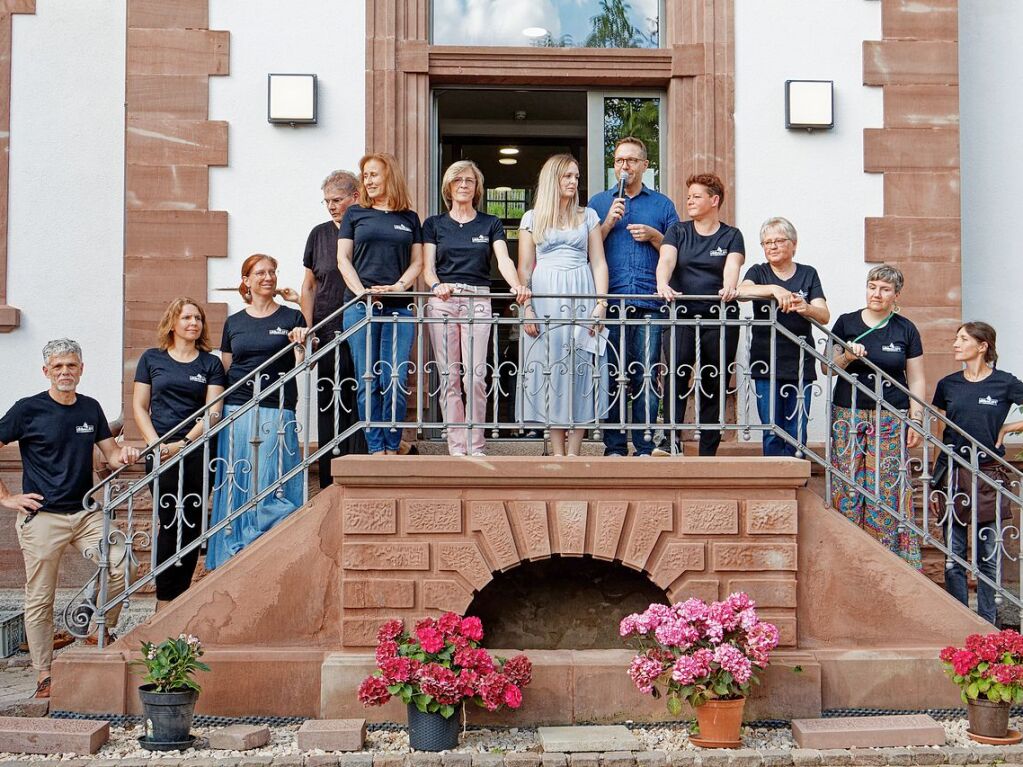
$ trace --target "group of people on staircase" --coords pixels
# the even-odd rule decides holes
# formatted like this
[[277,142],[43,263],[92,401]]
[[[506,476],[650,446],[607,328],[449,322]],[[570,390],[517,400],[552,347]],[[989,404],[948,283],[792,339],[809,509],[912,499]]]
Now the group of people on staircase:
[[[686,181],[685,222],[670,199],[644,183],[649,163],[643,141],[626,136],[614,147],[615,186],[579,204],[579,162],[570,155],[554,155],[542,167],[532,207],[520,220],[516,263],[511,257],[502,220],[483,211],[484,177],[475,162],[459,159],[444,172],[440,191],[447,210],[421,223],[395,157],[368,153],[359,163],[360,175],[336,170],[321,185],[330,219],[311,230],[305,246],[302,292],[278,287],[278,261],[258,253],[243,261],[239,291],[246,307],[228,317],[216,356],[202,300],[179,298],[168,306],[156,330],[157,344],[138,358],[132,402],[134,419],[144,439],[147,474],[186,448],[223,417],[231,420],[212,445],[192,450],[150,484],[160,525],[154,532],[157,564],[165,563],[206,529],[212,529],[205,566],[216,568],[303,504],[302,472],[281,483],[299,462],[296,383],[278,380],[302,360],[310,327],[320,324],[314,344],[348,331],[350,338],[316,361],[318,443],[331,444],[360,420],[376,424],[323,452],[319,467],[321,487],[331,483],[330,458],[342,453],[396,454],[403,451],[400,430],[378,424],[403,420],[415,326],[408,292],[421,280],[433,294],[424,307],[437,375],[450,455],[485,456],[484,431],[467,425],[486,421],[493,320],[492,260],[521,312],[522,329],[516,421],[549,427],[553,454],[578,455],[585,430],[602,422],[605,456],[626,456],[630,431],[634,456],[657,455],[650,429],[615,430],[611,424],[684,423],[688,400],[698,399],[699,455],[714,456],[720,444],[726,393],[739,342],[738,300],[752,300],[754,319],[772,317],[795,341],[762,323],[752,326],[747,367],[755,388],[766,456],[802,456],[816,379],[813,322],[825,325],[831,318],[820,276],[812,266],[794,260],[799,240],[795,227],[781,216],[766,219],[759,232],[765,259],[740,276],[747,252],[741,231],[719,219],[725,186],[715,174],[695,174]],[[926,390],[920,332],[897,308],[904,275],[894,266],[879,265],[867,273],[866,306],[836,319],[833,365],[857,376],[858,386],[837,374],[830,413],[834,507],[894,552],[919,568],[919,539],[890,510],[902,508],[906,451],[919,445]],[[48,695],[58,561],[67,544],[95,558],[101,533],[100,516],[82,503],[92,484],[92,452],[97,446],[112,468],[140,460],[137,448],[117,446],[97,401],[76,392],[84,361],[78,343],[60,338],[42,350],[48,390],[13,403],[0,420],[0,446],[17,441],[25,471],[20,494],[0,483],[0,507],[17,513],[17,529],[26,564],[26,626],[41,697]],[[1023,430],[1023,421],[1005,422],[1012,407],[1023,403],[1023,382],[996,367],[996,332],[985,322],[967,322],[958,328],[952,351],[963,368],[939,381],[931,404],[980,445],[979,470],[1001,480],[1005,435]],[[961,491],[950,501],[949,545],[964,560],[968,546],[979,547],[978,569],[993,578],[998,554],[997,523],[1009,513],[990,492],[978,493],[974,534],[969,536],[970,503]],[[188,589],[200,556],[196,548],[155,577],[159,606]],[[970,472],[945,460],[935,467],[934,487],[970,486]],[[110,597],[120,592],[131,558],[116,544],[111,546]],[[956,563],[945,573],[948,591],[966,601],[966,570]],[[972,456],[970,440],[948,426],[942,441]],[[979,611],[994,622],[993,590],[980,583]],[[609,382],[624,382],[628,396],[610,396]],[[366,322],[368,312],[393,319],[391,323]],[[605,294],[631,296],[608,305]]]

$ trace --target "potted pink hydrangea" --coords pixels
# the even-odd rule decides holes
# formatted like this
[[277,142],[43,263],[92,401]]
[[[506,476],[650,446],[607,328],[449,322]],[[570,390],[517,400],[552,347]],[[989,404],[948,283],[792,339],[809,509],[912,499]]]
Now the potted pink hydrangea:
[[639,651],[631,662],[628,673],[639,691],[657,697],[664,695],[669,713],[678,716],[682,710],[682,702],[686,701],[694,708],[699,726],[699,737],[691,739],[700,746],[736,747],[742,744],[739,736],[745,700],[752,685],[758,682],[757,673],[767,668],[771,651],[778,645],[779,635],[776,626],[758,619],[755,603],[744,593],[733,593],[725,601],[709,603],[693,598],[674,605],[651,604],[646,611],[625,617],[620,624],[620,636],[637,640]]
[[509,659],[495,658],[478,645],[483,637],[483,625],[478,617],[461,617],[453,613],[446,613],[438,619],[427,618],[417,622],[411,633],[399,619],[386,622],[379,628],[376,654],[377,670],[360,684],[357,697],[365,705],[383,705],[396,696],[407,705],[410,743],[413,749],[437,751],[457,746],[458,719],[455,715],[465,702],[473,702],[489,711],[495,711],[505,706],[516,710],[522,703],[522,688],[531,682],[532,666],[526,655],[518,655]]
[[939,656],[947,675],[960,689],[961,700],[967,705],[969,723],[968,736],[983,743],[996,744],[1020,741],[1020,733],[1008,729],[1010,705],[1023,703],[1023,637],[1012,628],[983,635],[975,634],[967,636],[964,647],[948,646],[942,649]]

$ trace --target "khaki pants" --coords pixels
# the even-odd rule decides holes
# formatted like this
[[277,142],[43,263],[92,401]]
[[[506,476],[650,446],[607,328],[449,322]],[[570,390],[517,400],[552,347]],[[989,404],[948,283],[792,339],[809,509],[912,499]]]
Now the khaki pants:
[[[103,526],[103,513],[91,511],[82,511],[71,514],[41,512],[25,524],[28,514],[19,511],[17,518],[17,532],[25,563],[26,573],[25,626],[33,667],[38,671],[49,671],[53,653],[53,611],[60,559],[67,545],[73,545],[82,555],[98,564]],[[120,540],[110,546],[110,574],[107,598],[114,598],[124,590],[124,572],[127,559],[124,543]],[[116,626],[121,608],[117,606],[109,611],[107,626]]]

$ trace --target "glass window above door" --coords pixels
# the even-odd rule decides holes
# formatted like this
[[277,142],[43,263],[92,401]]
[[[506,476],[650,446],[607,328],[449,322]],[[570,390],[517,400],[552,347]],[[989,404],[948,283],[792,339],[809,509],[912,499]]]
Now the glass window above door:
[[659,25],[661,0],[432,0],[433,43],[440,45],[620,48],[655,48],[659,46]]

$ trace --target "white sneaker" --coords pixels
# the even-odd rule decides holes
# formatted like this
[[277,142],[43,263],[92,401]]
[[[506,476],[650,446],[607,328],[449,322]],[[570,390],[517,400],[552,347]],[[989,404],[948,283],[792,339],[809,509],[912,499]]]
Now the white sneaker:
[[457,451],[453,451],[448,454],[452,457],[465,457],[466,453],[465,452]]
[[487,457],[486,453],[482,451],[477,451],[472,453],[472,457]]

